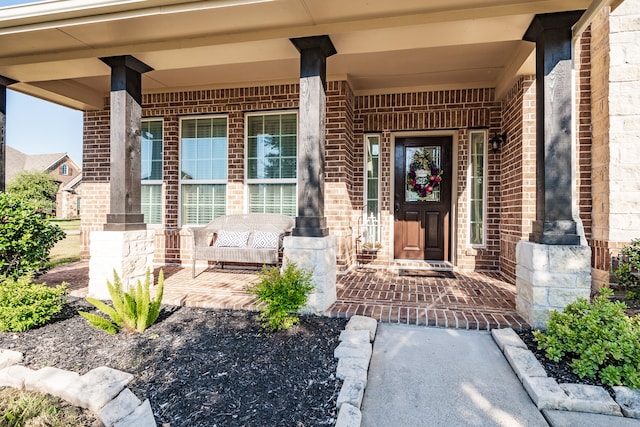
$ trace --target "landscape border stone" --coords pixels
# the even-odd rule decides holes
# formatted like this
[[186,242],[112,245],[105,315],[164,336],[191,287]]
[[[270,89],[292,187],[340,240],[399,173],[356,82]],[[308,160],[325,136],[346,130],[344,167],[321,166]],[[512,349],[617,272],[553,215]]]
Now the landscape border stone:
[[[640,418],[640,390],[623,387],[614,387],[616,394],[615,401],[605,389],[601,387],[578,384],[564,383],[558,384],[555,379],[546,377],[546,371],[542,377],[537,368],[531,368],[531,361],[535,356],[513,329],[509,328],[491,330],[494,340],[503,353],[534,403],[541,410],[555,411],[582,412],[619,417]],[[626,389],[618,393],[618,389]],[[635,407],[636,411],[628,410]],[[525,352],[530,354],[524,356]]]
[[372,353],[372,348],[377,329],[377,321],[371,317],[355,315],[351,317],[341,334],[339,338],[340,343],[334,351],[334,357],[338,359],[338,364],[335,376],[344,380],[336,402],[338,413],[335,427],[360,427],[362,419],[361,406],[367,382],[368,371]]
[[17,360],[22,361],[22,352],[19,359],[14,353],[0,349],[0,366],[4,366],[0,371],[0,387],[12,387],[20,390],[24,389],[49,394],[60,398],[70,403],[93,411],[106,427],[156,427],[156,422],[148,399],[142,402],[125,386],[134,378],[132,374],[106,367],[100,367],[92,370],[83,375],[73,372],[51,367],[34,370],[18,364]]

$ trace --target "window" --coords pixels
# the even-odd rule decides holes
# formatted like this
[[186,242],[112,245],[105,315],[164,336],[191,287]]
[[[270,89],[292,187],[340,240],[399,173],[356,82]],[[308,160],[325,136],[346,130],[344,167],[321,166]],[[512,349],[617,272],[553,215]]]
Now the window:
[[63,164],[61,168],[61,175],[65,176],[69,175],[69,170],[68,165],[64,164]]
[[473,246],[485,246],[486,214],[486,178],[485,174],[486,168],[486,131],[470,131],[470,138],[469,198],[470,218],[470,244]]
[[376,248],[376,244],[380,242],[380,139],[380,135],[365,135],[365,144],[364,199],[365,203],[364,212],[364,219],[363,242],[367,247]]
[[181,220],[184,225],[190,225],[205,224],[215,218],[226,214],[227,162],[228,141],[227,118],[223,117],[184,118],[181,122]]
[[277,213],[296,217],[297,203],[296,179],[297,175],[297,113],[273,113],[257,115],[248,115],[246,120],[247,146],[247,162],[246,173],[248,193],[248,212],[253,213]]
[[146,120],[142,122],[141,136],[141,210],[144,216],[145,223],[150,224],[162,224],[162,201],[163,157],[163,131],[162,120]]

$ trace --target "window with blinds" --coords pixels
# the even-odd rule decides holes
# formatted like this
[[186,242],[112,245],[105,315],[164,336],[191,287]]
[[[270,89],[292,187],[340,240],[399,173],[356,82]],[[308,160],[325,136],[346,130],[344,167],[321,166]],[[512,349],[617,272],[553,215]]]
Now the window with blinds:
[[181,120],[181,157],[180,161],[181,169],[180,173],[181,187],[181,219],[183,225],[190,225],[205,224],[215,218],[226,214],[226,199],[228,144],[228,136],[227,117],[210,117],[186,118]]
[[248,191],[248,211],[252,213],[277,213],[296,217],[297,195],[296,188],[297,178],[297,113],[292,112],[278,113],[252,114],[246,116],[247,152],[246,178]]
[[145,223],[150,224],[162,224],[162,208],[163,150],[163,129],[162,120],[143,120],[141,130],[141,210],[144,216]]
[[486,213],[486,179],[485,175],[486,167],[486,152],[487,148],[486,139],[486,131],[470,131],[470,155],[469,178],[469,194],[470,226],[469,241],[472,246],[485,246]]

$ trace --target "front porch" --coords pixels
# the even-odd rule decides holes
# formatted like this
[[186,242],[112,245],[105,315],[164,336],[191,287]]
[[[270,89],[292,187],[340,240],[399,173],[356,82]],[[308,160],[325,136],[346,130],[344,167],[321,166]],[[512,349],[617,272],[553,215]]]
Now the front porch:
[[[464,329],[489,329],[509,327],[516,329],[529,326],[515,310],[515,286],[502,280],[497,274],[455,272],[455,278],[403,276],[388,270],[358,269],[337,276],[337,300],[325,314],[332,317],[350,317],[354,315],[366,315],[387,323],[402,323]],[[255,299],[245,291],[246,286],[258,279],[254,270],[231,270],[209,269],[199,274],[195,279],[191,279],[191,269],[174,266],[164,266],[165,286],[164,303],[173,305],[225,309],[256,310]],[[65,281],[69,283],[70,295],[84,298],[87,294],[89,279],[88,262],[79,262],[54,269],[42,276],[41,280],[53,285]]]

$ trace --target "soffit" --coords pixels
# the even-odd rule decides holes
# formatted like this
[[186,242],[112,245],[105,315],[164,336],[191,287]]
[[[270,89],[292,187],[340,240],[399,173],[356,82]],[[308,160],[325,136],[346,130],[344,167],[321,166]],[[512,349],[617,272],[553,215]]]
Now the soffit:
[[[46,13],[38,13],[37,4],[32,7],[0,8],[0,74],[20,82],[12,88],[76,108],[100,108],[109,90],[109,69],[98,57],[131,54],[155,69],[143,76],[143,91],[154,91],[193,87],[224,87],[270,81],[297,81],[299,55],[288,38],[328,33],[339,53],[327,60],[328,78],[349,78],[357,93],[393,91],[414,87],[494,87],[517,73],[533,73],[531,55],[533,45],[520,40],[535,14],[586,8],[591,1],[572,0],[562,1],[457,0],[427,2],[420,0],[393,2],[386,0],[344,0],[170,1],[122,1],[68,0],[46,2]],[[55,9],[58,3],[69,3],[65,9]]]

